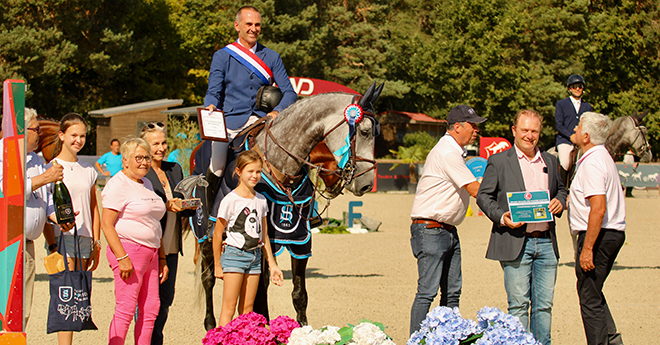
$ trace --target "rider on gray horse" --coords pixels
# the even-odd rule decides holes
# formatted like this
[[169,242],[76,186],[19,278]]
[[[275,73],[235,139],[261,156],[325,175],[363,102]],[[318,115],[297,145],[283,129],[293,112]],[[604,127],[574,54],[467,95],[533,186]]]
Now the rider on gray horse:
[[[583,92],[586,86],[584,78],[581,75],[575,74],[569,77],[567,81],[567,89],[570,96],[556,102],[555,123],[558,133],[556,137],[556,144],[559,162],[563,170],[561,175],[565,175],[570,166],[570,154],[573,149],[573,145],[570,140],[570,136],[574,133],[574,129],[579,123],[581,114],[588,111],[593,111],[592,105],[582,100]],[[562,176],[565,182],[566,177]]]

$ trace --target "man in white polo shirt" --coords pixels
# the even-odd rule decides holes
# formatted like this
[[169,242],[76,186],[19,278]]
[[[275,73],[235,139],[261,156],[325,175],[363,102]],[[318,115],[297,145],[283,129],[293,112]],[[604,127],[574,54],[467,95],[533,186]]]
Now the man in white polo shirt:
[[616,165],[604,145],[612,122],[607,116],[592,112],[582,114],[581,119],[571,139],[584,153],[577,163],[575,176],[570,187],[571,193],[568,206],[570,228],[578,234],[577,247],[577,255],[579,262],[576,266],[577,286],[582,318],[588,344],[623,344],[621,336],[618,332],[602,291],[604,283],[625,240],[625,201]]
[[487,119],[477,115],[474,109],[466,105],[460,105],[453,108],[447,116],[447,132],[434,147],[427,157],[422,175],[419,181],[412,209],[411,244],[413,254],[417,260],[418,272],[418,283],[417,292],[411,310],[410,334],[418,330],[440,288],[441,293],[440,306],[458,307],[462,285],[460,244],[456,227],[465,219],[470,195],[476,197],[480,185],[464,162],[468,152],[463,148],[475,140],[479,131],[478,125]]

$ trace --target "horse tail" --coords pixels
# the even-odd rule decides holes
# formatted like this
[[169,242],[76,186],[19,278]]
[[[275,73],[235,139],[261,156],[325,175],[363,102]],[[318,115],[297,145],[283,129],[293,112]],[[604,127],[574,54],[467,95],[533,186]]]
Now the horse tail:
[[202,260],[201,256],[196,259],[194,274],[194,289],[193,287],[194,295],[194,302],[196,306],[203,310],[205,307],[206,302],[206,298],[205,289],[203,284],[202,265]]

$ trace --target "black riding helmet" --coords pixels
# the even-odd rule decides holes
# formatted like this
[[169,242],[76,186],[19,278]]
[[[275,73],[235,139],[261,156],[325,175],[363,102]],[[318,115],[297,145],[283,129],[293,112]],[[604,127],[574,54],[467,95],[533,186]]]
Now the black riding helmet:
[[584,79],[581,75],[575,74],[569,77],[567,81],[567,87],[569,87],[574,84],[583,84],[583,85],[586,89],[586,84]]
[[271,112],[280,102],[283,96],[283,95],[280,89],[276,87],[267,85],[269,86],[262,86],[258,91],[256,98],[256,105],[258,109],[267,113]]

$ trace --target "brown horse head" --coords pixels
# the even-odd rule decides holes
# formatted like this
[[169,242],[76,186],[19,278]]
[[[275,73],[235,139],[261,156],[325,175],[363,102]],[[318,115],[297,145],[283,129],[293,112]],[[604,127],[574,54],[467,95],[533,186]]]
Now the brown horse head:
[[[339,167],[332,152],[330,150],[325,143],[325,141],[321,141],[310,154],[310,163],[316,165],[320,165],[325,169],[333,171],[337,171]],[[342,191],[336,191],[334,188],[340,180],[340,175],[327,172],[327,170],[319,170],[319,176],[323,181],[326,187],[325,192],[331,194],[330,197],[335,197]]]
[[41,152],[45,161],[48,163],[54,158],[54,152],[58,140],[58,136],[60,125],[58,121],[43,119],[38,120],[41,132],[39,136],[39,145],[35,152]]

